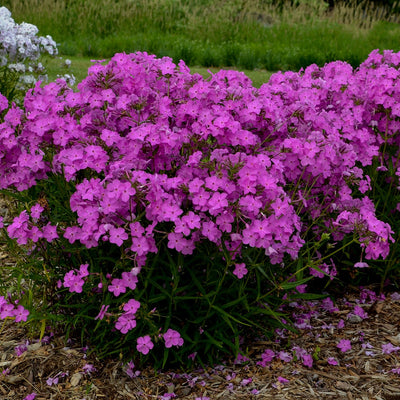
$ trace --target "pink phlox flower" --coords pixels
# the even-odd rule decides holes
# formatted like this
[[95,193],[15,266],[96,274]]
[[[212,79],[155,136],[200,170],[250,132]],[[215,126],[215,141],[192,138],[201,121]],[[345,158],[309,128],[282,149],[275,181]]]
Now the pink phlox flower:
[[390,370],[390,372],[400,375],[400,366],[398,366]]
[[122,279],[114,278],[111,283],[112,284],[108,286],[108,291],[111,292],[117,297],[122,293],[124,293],[126,292],[126,288],[125,283]]
[[204,221],[202,225],[201,233],[212,242],[217,243],[220,238],[221,238],[222,234],[222,232],[218,229],[216,224],[214,222],[210,221]]
[[312,368],[313,364],[313,360],[312,355],[308,354],[306,354],[302,356],[302,360],[303,364],[304,365],[310,368]]
[[46,381],[46,383],[48,386],[57,385],[59,381],[59,379],[56,375],[56,377],[49,377]]
[[41,214],[44,210],[44,208],[38,203],[31,207],[31,217],[37,220],[38,219],[39,219]]
[[357,268],[369,268],[369,265],[365,262],[358,262],[354,264],[354,267]]
[[81,278],[83,278],[89,276],[89,274],[88,270],[89,264],[81,264],[80,267],[78,274]]
[[37,394],[34,392],[26,396],[23,400],[34,400],[36,398]]
[[341,351],[342,352],[346,352],[350,350],[352,348],[350,340],[346,339],[342,339],[337,345],[337,346]]
[[400,301],[400,294],[399,292],[395,292],[391,294],[391,299],[394,301]]
[[306,293],[307,288],[307,284],[304,284],[296,286],[296,291],[297,289],[298,293]]
[[124,272],[121,274],[121,278],[122,280],[124,285],[132,290],[134,290],[138,281],[138,279],[136,275],[135,275],[131,272]]
[[18,305],[16,309],[14,309],[13,313],[15,317],[15,322],[26,321],[29,314],[29,311],[24,308],[23,306],[19,305]]
[[43,238],[47,240],[50,243],[54,240],[58,238],[57,230],[57,226],[56,225],[52,225],[49,223],[43,227],[42,230],[42,234]]
[[8,317],[13,317],[15,316],[14,311],[14,307],[13,305],[8,303],[2,295],[0,298],[0,319],[4,319]]
[[279,359],[285,362],[291,362],[293,358],[293,356],[287,352],[283,351],[280,351],[278,354]]
[[327,363],[331,365],[338,365],[338,364],[337,360],[333,357],[329,357],[327,360]]
[[211,215],[217,215],[220,211],[222,209],[228,206],[227,195],[226,193],[215,192],[208,201],[209,211]]
[[72,244],[77,240],[79,240],[81,236],[81,232],[79,228],[79,227],[74,226],[72,227],[68,227],[66,228],[63,236]]
[[128,235],[123,228],[120,227],[120,228],[111,227],[109,231],[109,240],[110,242],[118,245],[119,246],[121,246],[122,245],[124,241],[128,239]]
[[140,307],[140,302],[134,299],[130,299],[123,307],[123,310],[128,313],[135,314]]
[[280,384],[285,384],[289,383],[289,380],[283,377],[279,376],[277,379]]
[[165,348],[169,348],[173,346],[182,346],[184,342],[180,335],[177,331],[170,329],[168,329],[163,335],[163,337],[165,341]]
[[343,319],[340,319],[337,325],[337,329],[342,329],[345,325],[345,323]]
[[234,268],[233,274],[237,276],[240,280],[241,279],[248,273],[248,269],[247,271],[246,267],[245,263],[237,263],[239,264],[235,264],[235,270]]
[[123,313],[118,319],[115,325],[116,329],[118,329],[121,333],[125,334],[136,327],[136,324],[135,315],[130,313]]
[[141,372],[137,370],[138,371],[134,371],[135,366],[133,362],[131,361],[127,363],[125,367],[125,372],[130,378],[137,377],[141,374]]
[[83,372],[88,375],[90,375],[90,374],[95,372],[96,370],[96,368],[91,364],[88,363],[86,364],[82,367]]
[[254,380],[251,378],[244,378],[240,383],[241,386],[246,386]]
[[236,358],[234,362],[234,364],[240,364],[245,363],[247,362],[251,360],[246,356],[245,356],[240,353],[239,353]]
[[0,93],[0,112],[1,112],[8,108],[8,100],[5,96]]
[[271,362],[275,356],[275,352],[274,351],[270,349],[266,349],[261,355],[262,361],[258,361],[257,364],[263,367],[266,367],[267,364],[271,363]]
[[392,343],[388,343],[386,344],[382,344],[382,354],[390,354],[394,352],[396,352],[400,350],[400,347],[396,346],[395,347]]
[[172,59],[168,57],[163,57],[158,65],[162,75],[171,75],[174,73],[176,66],[172,61]]
[[362,319],[367,319],[368,317],[368,315],[366,311],[360,306],[357,305],[354,307],[353,314],[358,316]]
[[100,320],[104,319],[105,316],[109,307],[109,305],[102,305],[99,313],[95,318],[95,320],[100,319]]
[[17,356],[18,357],[19,357],[25,352],[28,350],[28,346],[29,342],[28,342],[25,344],[19,345],[14,348],[15,352]]
[[154,346],[154,345],[149,335],[145,335],[147,336],[139,337],[137,340],[137,345],[136,347],[138,351],[145,355],[149,353],[149,352]]
[[103,129],[101,136],[100,136],[102,140],[106,143],[107,146],[111,146],[118,141],[119,138],[120,140],[120,136],[117,132],[109,130],[110,129]]
[[69,290],[70,292],[81,293],[82,293],[82,289],[84,282],[84,280],[80,277],[79,273],[77,274],[73,269],[65,274],[64,279],[63,286],[70,289]]
[[336,307],[335,307],[333,302],[331,298],[327,297],[321,301],[321,307],[322,309],[327,311],[330,312],[330,313],[339,311],[340,310]]
[[186,215],[182,216],[181,220],[191,229],[197,229],[201,227],[201,220],[199,216],[192,211],[188,211],[190,212]]
[[139,237],[132,236],[132,244],[130,248],[131,251],[137,253],[138,257],[146,254],[150,249],[150,247],[147,238],[143,236],[137,236]]

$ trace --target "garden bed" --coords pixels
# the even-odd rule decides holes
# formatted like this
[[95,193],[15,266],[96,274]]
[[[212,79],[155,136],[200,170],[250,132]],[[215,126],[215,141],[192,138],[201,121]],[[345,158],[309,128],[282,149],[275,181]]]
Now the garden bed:
[[[292,309],[298,315],[312,315],[312,329],[301,329],[299,334],[280,339],[281,344],[274,341],[261,341],[247,344],[249,361],[235,364],[232,359],[220,365],[185,373],[177,370],[156,373],[149,367],[138,372],[116,360],[98,360],[92,355],[86,356],[85,350],[71,342],[66,348],[62,335],[56,335],[40,344],[35,340],[27,342],[27,331],[22,327],[9,322],[4,326],[0,335],[0,367],[3,371],[0,377],[0,399],[21,399],[33,392],[37,394],[36,399],[138,399],[260,399],[376,399],[391,400],[400,398],[400,365],[398,359],[399,350],[392,350],[400,345],[399,321],[400,317],[400,296],[395,292],[380,302],[365,298],[365,291],[351,293],[337,302],[338,311],[321,311],[317,303],[312,303],[309,309]],[[284,362],[276,357],[265,367],[257,365],[265,348],[281,351],[287,346],[304,348],[314,352],[313,366],[309,368],[296,361]],[[352,310],[357,303],[369,316],[362,320],[352,316]],[[352,348],[344,353],[336,347],[342,339],[350,340]],[[339,365],[332,365],[326,360],[335,360]],[[344,323],[343,328],[338,329],[341,319]]]

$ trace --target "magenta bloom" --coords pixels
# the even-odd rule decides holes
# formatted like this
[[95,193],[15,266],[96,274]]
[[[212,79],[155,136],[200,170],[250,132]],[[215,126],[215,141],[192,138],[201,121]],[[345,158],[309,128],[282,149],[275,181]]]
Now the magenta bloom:
[[137,345],[136,347],[138,351],[145,355],[149,353],[149,352],[154,346],[154,345],[149,335],[147,335],[143,337],[139,337],[137,340]]
[[346,352],[350,350],[352,348],[350,340],[344,339],[342,339],[337,345],[337,346],[341,351],[342,352]]
[[327,360],[328,364],[333,365],[338,365],[338,363],[335,358],[331,357],[330,356]]
[[248,272],[247,268],[246,270],[246,265],[243,263],[239,263],[241,264],[235,264],[235,268],[233,272],[233,274],[237,276],[240,279],[242,279]]
[[184,342],[179,333],[179,332],[176,331],[171,329],[168,329],[167,332],[164,333],[163,337],[165,341],[165,347],[169,348],[173,346],[173,345],[178,346],[182,346]]
[[140,307],[140,302],[134,299],[130,299],[123,307],[123,310],[128,313],[135,314]]
[[388,344],[382,344],[382,353],[385,354],[389,354],[393,352],[396,352],[400,350],[400,347],[396,346],[394,346],[390,343],[386,343]]
[[108,290],[113,293],[117,298],[121,293],[125,293],[126,291],[126,287],[123,280],[121,279],[116,278],[112,280],[111,285],[109,285]]
[[23,400],[34,400],[36,398],[37,394],[33,392],[33,393],[30,394],[26,396]]
[[136,327],[136,322],[134,314],[126,313],[120,316],[117,321],[115,325],[116,329],[120,330],[122,332],[121,333],[125,334]]
[[95,320],[99,319],[102,320],[104,318],[107,311],[109,307],[109,305],[102,305],[99,313],[95,318]]
[[16,309],[13,311],[15,318],[15,322],[26,321],[29,314],[29,311],[24,308],[23,306],[19,305],[18,305]]
[[354,267],[357,268],[367,268],[370,266],[365,262],[358,262],[354,264]]

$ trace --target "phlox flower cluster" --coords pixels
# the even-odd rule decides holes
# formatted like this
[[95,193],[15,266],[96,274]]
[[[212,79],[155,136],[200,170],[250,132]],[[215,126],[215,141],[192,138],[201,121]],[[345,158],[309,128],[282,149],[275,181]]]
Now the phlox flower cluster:
[[9,302],[4,296],[0,296],[0,319],[2,320],[8,318],[13,318],[16,322],[27,321],[28,316],[30,312],[21,305],[15,305]]
[[[15,23],[9,10],[4,6],[0,8],[0,71],[3,71],[2,78],[3,81],[0,86],[3,90],[9,84],[8,93],[2,94],[13,96],[17,92],[24,92],[34,85],[37,80],[47,80],[46,71],[40,60],[43,55],[57,56],[58,52],[57,45],[50,35],[38,36],[38,28],[34,25],[24,22],[20,24]],[[68,77],[64,77],[70,84],[74,84],[74,77],[70,75]]]
[[[300,72],[277,73],[258,90],[244,74],[236,71],[221,71],[206,79],[191,73],[182,61],[177,67],[168,56],[160,59],[146,53],[116,54],[106,66],[100,62],[94,63],[75,93],[62,79],[42,87],[38,84],[26,94],[23,111],[0,95],[0,112],[5,111],[0,128],[0,189],[24,191],[51,177],[60,176],[75,187],[69,205],[77,220],[57,225],[38,205],[22,212],[7,228],[8,234],[20,244],[34,247],[37,241],[47,246],[60,241],[83,245],[88,249],[106,245],[121,249],[121,254],[134,260],[134,269],[113,274],[102,289],[117,298],[135,289],[148,256],[159,251],[161,244],[184,255],[192,255],[200,243],[207,243],[221,251],[228,251],[231,260],[230,273],[240,280],[252,272],[245,256],[248,249],[260,249],[266,261],[274,265],[298,257],[311,228],[317,238],[328,232],[336,242],[351,234],[356,235],[365,259],[387,257],[393,237],[391,227],[376,217],[374,203],[368,196],[372,180],[363,170],[382,155],[381,146],[388,137],[391,143],[398,143],[400,89],[398,84],[400,55],[385,51],[381,56],[376,50],[356,71],[344,62],[333,62],[321,68],[313,65]],[[115,315],[115,328],[124,334],[136,328],[140,302],[132,298]],[[89,270],[66,272],[62,285],[71,292],[80,293]],[[183,341],[178,332],[169,329],[164,333],[165,347],[181,346]],[[144,335],[137,339],[137,350],[145,354],[152,348],[152,336]],[[332,278],[336,273],[335,265],[321,264],[319,269]],[[307,366],[313,362],[306,354],[297,354]],[[97,318],[102,320],[107,309],[104,303]]]

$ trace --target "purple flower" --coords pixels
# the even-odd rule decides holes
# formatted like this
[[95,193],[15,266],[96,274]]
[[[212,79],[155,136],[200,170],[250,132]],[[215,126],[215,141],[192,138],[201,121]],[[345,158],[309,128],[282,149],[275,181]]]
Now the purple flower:
[[400,350],[400,347],[392,345],[391,343],[386,343],[388,344],[382,344],[382,354],[391,354],[392,352],[396,352]]
[[303,364],[304,365],[310,368],[312,368],[313,364],[313,360],[312,355],[308,354],[306,354],[302,356],[302,360]]
[[293,356],[287,352],[283,351],[280,351],[278,354],[278,356],[282,361],[287,362],[291,362],[293,358]]
[[26,344],[22,344],[24,345],[19,345],[14,348],[16,349],[14,349],[17,356],[18,357],[22,355],[23,353],[27,351],[27,349],[28,349]]
[[176,331],[171,329],[168,329],[163,335],[163,337],[165,341],[165,347],[169,348],[173,346],[182,346],[184,342],[179,333],[179,332]]
[[[359,316],[362,319],[367,319],[368,317],[368,315],[361,306],[356,305],[354,308],[353,313],[353,315]],[[348,318],[352,315],[350,314],[352,313],[348,314]]]
[[263,367],[264,367],[272,361],[275,356],[275,352],[274,351],[270,349],[266,349],[261,355],[262,361],[258,361],[257,364]]
[[121,333],[125,334],[136,327],[136,324],[135,315],[130,313],[125,313],[120,316],[115,324],[115,328],[122,332]]
[[110,238],[109,236],[109,241],[112,243],[117,244],[117,246],[121,246],[122,245],[124,241],[128,239],[128,235],[123,228],[112,228],[109,230]]
[[329,357],[327,360],[328,364],[333,365],[338,365],[338,364],[337,360],[333,357]]
[[337,345],[337,346],[341,351],[342,352],[346,352],[350,350],[352,348],[350,340],[344,339],[342,339]]
[[137,340],[137,345],[136,347],[138,351],[145,355],[149,353],[149,352],[154,346],[149,335],[145,335],[147,336],[139,337]]
[[354,267],[357,268],[367,268],[370,266],[365,262],[358,262],[354,264]]
[[29,314],[29,311],[24,308],[23,306],[19,305],[18,305],[16,309],[13,310],[13,313],[15,317],[15,322],[26,321]]
[[83,372],[86,374],[90,375],[92,373],[96,371],[96,368],[91,364],[88,363],[86,364],[82,367]]
[[60,379],[57,377],[52,378],[50,376],[46,381],[46,383],[48,386],[57,385],[59,380]]
[[26,396],[23,400],[34,400],[36,398],[37,394],[33,392],[33,393],[30,394]]
[[289,380],[280,376],[279,375],[277,379],[280,384],[285,384],[289,383]]
[[123,307],[123,310],[128,313],[135,314],[140,307],[140,302],[134,299],[130,299]]
[[235,264],[235,268],[233,272],[233,274],[237,276],[240,279],[242,279],[248,272],[247,268],[246,270],[246,265],[243,263],[238,263],[240,264]]
[[126,292],[126,288],[124,280],[116,278],[114,278],[111,283],[112,284],[108,286],[108,291],[111,292],[117,297],[122,293],[124,293]]

